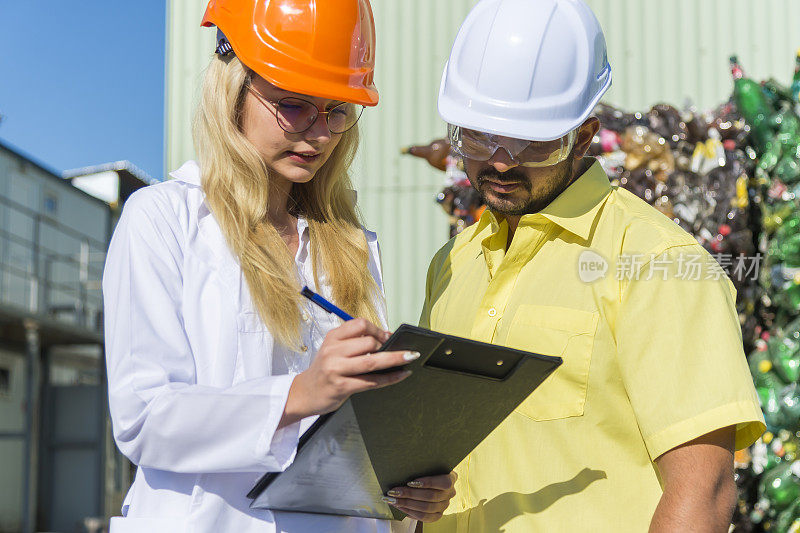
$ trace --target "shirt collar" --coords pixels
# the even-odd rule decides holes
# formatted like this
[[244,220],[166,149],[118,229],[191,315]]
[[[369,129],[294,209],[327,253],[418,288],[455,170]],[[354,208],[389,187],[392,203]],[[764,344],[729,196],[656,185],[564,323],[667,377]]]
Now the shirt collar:
[[[595,160],[589,168],[543,210],[537,213],[522,216],[519,224],[524,225],[542,217],[585,240],[589,238],[594,220],[609,194],[611,187],[608,177],[599,162]],[[496,233],[500,228],[500,223],[494,213],[487,209],[482,215],[478,223],[474,236],[478,236],[487,230],[491,233]]]
[[193,160],[188,160],[179,168],[169,173],[170,176],[177,180],[194,185],[199,186],[201,185],[201,177],[200,168],[197,162]]
[[595,160],[593,164],[574,182],[543,210],[539,213],[556,224],[585,240],[589,238],[593,224],[598,213],[612,188],[607,175],[599,162]]

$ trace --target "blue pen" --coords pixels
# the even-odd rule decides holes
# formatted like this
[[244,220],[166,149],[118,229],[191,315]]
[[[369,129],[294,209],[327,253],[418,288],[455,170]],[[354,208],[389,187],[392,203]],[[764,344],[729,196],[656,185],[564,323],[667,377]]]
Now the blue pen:
[[329,313],[335,314],[346,321],[352,320],[354,318],[318,294],[312,291],[305,285],[301,291],[301,294],[323,309]]

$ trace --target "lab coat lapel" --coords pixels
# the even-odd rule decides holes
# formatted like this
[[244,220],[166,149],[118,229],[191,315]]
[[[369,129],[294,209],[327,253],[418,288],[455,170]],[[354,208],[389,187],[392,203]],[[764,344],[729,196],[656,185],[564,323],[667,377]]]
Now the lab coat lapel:
[[252,301],[237,259],[232,253],[224,236],[205,199],[205,195],[202,189],[201,171],[196,161],[187,161],[181,167],[169,174],[174,178],[199,189],[203,198],[196,210],[199,246],[195,246],[195,255],[219,274],[220,279],[229,293],[234,297],[240,313],[253,310]]

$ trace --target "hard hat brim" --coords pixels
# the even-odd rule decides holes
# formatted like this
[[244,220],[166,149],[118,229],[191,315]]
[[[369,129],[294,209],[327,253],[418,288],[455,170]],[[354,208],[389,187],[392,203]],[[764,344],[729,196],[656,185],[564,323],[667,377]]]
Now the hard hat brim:
[[281,89],[299,94],[304,95],[351,103],[372,107],[377,105],[379,100],[378,92],[374,85],[370,88],[352,87],[343,87],[336,83],[327,83],[317,78],[295,75],[290,82],[286,80],[286,76],[275,77],[272,70],[261,64],[249,64],[246,59],[240,58],[245,65],[267,81]]

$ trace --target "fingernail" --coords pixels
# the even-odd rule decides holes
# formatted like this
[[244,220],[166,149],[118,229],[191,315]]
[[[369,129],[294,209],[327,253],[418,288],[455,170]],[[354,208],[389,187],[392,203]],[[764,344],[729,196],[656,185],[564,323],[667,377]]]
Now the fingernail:
[[397,502],[396,498],[385,496],[384,496],[380,499],[384,502],[388,504],[396,504]]
[[401,491],[397,489],[392,489],[387,492],[387,494],[390,496],[399,496],[401,495]]
[[414,488],[421,488],[425,485],[422,482],[418,481],[411,481],[407,483],[408,486]]
[[406,352],[403,356],[404,360],[407,361],[413,361],[419,358],[421,353],[417,352]]

